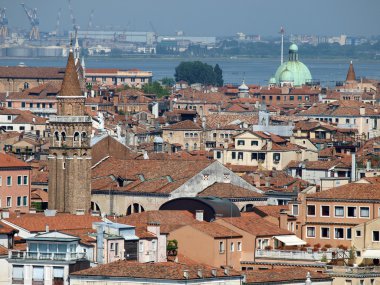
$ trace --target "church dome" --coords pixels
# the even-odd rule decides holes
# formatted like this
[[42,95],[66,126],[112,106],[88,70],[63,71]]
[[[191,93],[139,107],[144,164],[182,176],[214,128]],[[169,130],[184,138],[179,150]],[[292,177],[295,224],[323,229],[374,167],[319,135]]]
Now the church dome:
[[275,77],[271,77],[269,80],[269,84],[276,84],[276,80]]
[[282,71],[279,78],[279,82],[292,82],[294,81],[294,77],[292,72],[286,68],[284,71]]
[[289,47],[289,60],[286,62],[279,66],[275,74],[275,78],[277,83],[281,82],[280,81],[280,76],[286,69],[292,73],[294,81],[294,86],[301,86],[307,82],[311,81],[312,79],[311,73],[305,64],[298,60],[298,49],[297,45],[293,44]]
[[292,43],[289,48],[289,51],[298,52],[298,46],[296,44]]
[[249,91],[249,87],[246,85],[244,81],[242,83],[238,88],[238,89],[240,92],[244,91],[242,92],[246,91]]

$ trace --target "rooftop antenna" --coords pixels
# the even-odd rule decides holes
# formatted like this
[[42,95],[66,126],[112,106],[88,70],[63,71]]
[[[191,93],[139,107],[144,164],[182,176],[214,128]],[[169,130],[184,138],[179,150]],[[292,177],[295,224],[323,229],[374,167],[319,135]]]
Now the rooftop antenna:
[[282,26],[280,30],[281,38],[281,66],[283,63],[283,59],[284,53],[283,55],[284,48],[283,50],[284,42],[284,35],[285,31],[283,27]]

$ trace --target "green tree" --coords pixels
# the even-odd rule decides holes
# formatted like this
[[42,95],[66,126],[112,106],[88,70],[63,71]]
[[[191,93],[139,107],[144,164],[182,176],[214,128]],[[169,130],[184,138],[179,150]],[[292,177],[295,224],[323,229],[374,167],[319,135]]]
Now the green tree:
[[[218,85],[217,77],[222,75],[222,70],[218,71],[218,76],[215,72],[213,67],[209,64],[198,61],[194,61],[190,62],[182,62],[176,67],[174,76],[176,81],[184,80],[190,84],[196,83],[200,83],[206,85]],[[219,80],[221,79],[223,78],[219,78]]]
[[216,83],[216,85],[220,87],[223,86],[224,81],[223,78],[223,72],[219,65],[217,63],[214,68],[215,77]]
[[169,77],[165,77],[161,79],[161,81],[162,85],[171,87],[174,86],[175,82],[175,80],[173,78]]
[[169,90],[161,85],[158,81],[154,81],[153,83],[150,83],[143,85],[142,89],[145,94],[154,94],[158,97],[160,97],[165,96],[170,94]]

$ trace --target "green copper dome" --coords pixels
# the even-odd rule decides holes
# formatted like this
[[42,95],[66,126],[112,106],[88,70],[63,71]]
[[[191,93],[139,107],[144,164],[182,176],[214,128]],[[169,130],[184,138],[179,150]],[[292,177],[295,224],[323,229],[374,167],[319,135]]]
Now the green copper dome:
[[292,82],[294,81],[294,77],[291,71],[286,68],[284,68],[286,69],[282,71],[280,75],[279,80],[280,84],[282,82]]
[[289,51],[298,52],[298,46],[296,44],[292,43],[289,48]]
[[269,84],[276,84],[276,80],[275,77],[271,77],[269,80]]
[[289,60],[286,62],[279,66],[275,74],[275,78],[277,83],[280,83],[280,76],[282,72],[286,70],[290,71],[293,76],[294,81],[293,85],[296,86],[301,86],[307,82],[312,80],[312,77],[310,72],[306,65],[299,61],[298,58],[298,49],[297,45],[293,44],[292,44],[289,49]]

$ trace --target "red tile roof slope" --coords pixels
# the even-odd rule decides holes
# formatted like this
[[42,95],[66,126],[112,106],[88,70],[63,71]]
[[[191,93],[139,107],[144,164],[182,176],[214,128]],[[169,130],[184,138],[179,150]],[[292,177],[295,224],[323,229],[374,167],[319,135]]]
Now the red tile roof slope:
[[260,193],[250,190],[244,188],[239,186],[228,183],[215,183],[205,189],[196,196],[202,197],[213,196],[223,198],[235,198],[256,197],[264,197],[264,195]]
[[[114,262],[72,273],[73,276],[94,276],[115,277],[138,278],[158,279],[175,280],[185,280],[184,274],[184,270],[188,270],[188,279],[200,279],[198,275],[198,270],[202,270],[203,278],[215,278],[211,273],[212,267],[204,264],[198,264],[194,262],[188,263],[165,262],[151,263],[143,263],[124,261],[117,261]],[[223,269],[219,268],[217,271],[217,277],[226,277]],[[229,276],[240,276],[240,273],[234,270],[229,270]]]
[[86,229],[92,229],[92,223],[101,221],[101,218],[99,217],[88,215],[77,215],[62,213],[58,213],[54,216],[50,217],[43,214],[38,213],[36,214],[22,214],[19,218],[13,215],[5,221],[13,224],[25,229],[30,232],[44,232],[47,224],[49,226],[50,230],[55,231],[73,230]]

